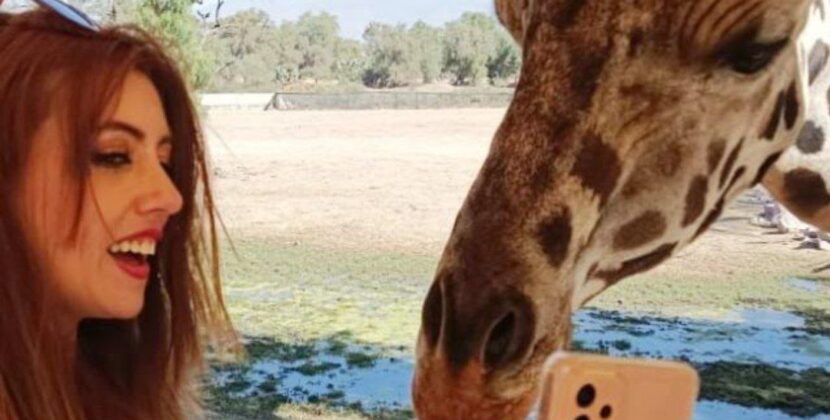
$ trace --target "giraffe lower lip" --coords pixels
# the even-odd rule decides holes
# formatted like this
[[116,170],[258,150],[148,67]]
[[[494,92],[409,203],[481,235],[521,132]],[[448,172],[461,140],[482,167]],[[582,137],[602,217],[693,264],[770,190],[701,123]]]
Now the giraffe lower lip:
[[150,271],[150,267],[149,262],[145,259],[140,260],[136,258],[123,255],[111,255],[120,269],[133,278],[144,281],[149,277]]

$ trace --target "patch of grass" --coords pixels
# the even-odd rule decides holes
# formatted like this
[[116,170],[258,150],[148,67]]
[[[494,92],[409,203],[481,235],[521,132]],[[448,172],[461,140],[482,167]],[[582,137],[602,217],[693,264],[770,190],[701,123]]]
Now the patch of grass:
[[232,369],[231,370],[227,381],[225,384],[224,389],[229,393],[238,393],[246,391],[251,387],[252,383],[248,376],[250,370],[246,367],[241,367]]
[[290,344],[276,340],[270,337],[257,337],[253,338],[249,338],[247,343],[245,343],[245,349],[250,360],[254,361],[264,359],[275,359],[284,362],[292,362],[310,359],[318,355],[318,353],[313,344]]
[[627,351],[631,349],[632,347],[631,343],[629,341],[620,339],[622,340],[616,340],[612,342],[611,341],[611,346],[617,350],[620,351]]
[[234,418],[257,419],[274,419],[273,413],[275,409],[286,403],[291,402],[288,397],[279,393],[272,393],[247,397],[245,398],[236,397],[229,393],[227,389],[209,384],[203,387],[203,397],[208,413],[207,417],[211,419],[225,419]]
[[699,272],[667,273],[663,271],[649,272],[627,279],[609,289],[590,302],[590,307],[607,310],[620,310],[681,315],[706,311],[729,311],[737,307],[747,307],[788,310],[798,307],[812,307],[830,311],[830,301],[826,294],[814,293],[794,287],[789,281],[793,273],[773,271],[766,269],[751,270],[747,269],[735,274],[706,274]]
[[830,414],[830,401],[827,397],[830,393],[830,374],[827,370],[814,368],[800,372],[761,364],[746,364],[730,362],[717,362],[698,366],[698,370],[702,383],[700,395],[701,399],[721,401],[746,406],[780,410],[790,415],[803,416],[815,416],[821,414]]
[[321,403],[315,404],[295,404],[291,403],[282,405],[274,412],[276,418],[280,419],[303,420],[320,420],[324,419],[353,420],[408,420],[414,418],[414,413],[410,410],[401,409],[399,410],[387,409],[379,410],[369,413],[358,403],[354,404],[350,404],[344,407],[332,407]]
[[827,310],[814,308],[803,308],[792,312],[794,314],[803,318],[805,323],[804,328],[791,328],[788,330],[795,330],[805,332],[812,335],[818,335],[826,337],[830,337],[830,314]]
[[341,365],[337,363],[329,362],[315,362],[310,360],[299,366],[287,370],[290,371],[295,371],[305,376],[315,376],[323,374],[341,367]]
[[328,354],[338,356],[342,356],[346,354],[349,347],[347,341],[354,341],[354,337],[350,332],[345,331],[339,332],[326,340],[327,346],[326,350]]
[[604,355],[608,355],[610,349],[604,342],[600,342],[596,347],[590,346],[580,340],[573,340],[570,347],[570,351],[578,352],[599,354]]
[[346,354],[346,362],[350,368],[370,368],[374,366],[376,361],[381,357],[375,354],[370,354],[358,352],[350,352]]
[[[314,341],[326,336],[332,338],[329,348],[334,353],[348,351],[338,343],[350,339],[391,347],[412,348],[419,326],[421,305],[431,281],[438,258],[409,255],[368,253],[362,254],[348,250],[333,250],[274,242],[264,239],[235,239],[234,243],[238,258],[233,255],[226,244],[223,248],[223,286],[230,312],[237,327],[245,334],[273,338],[283,342]],[[351,337],[338,337],[343,330],[350,331]]]

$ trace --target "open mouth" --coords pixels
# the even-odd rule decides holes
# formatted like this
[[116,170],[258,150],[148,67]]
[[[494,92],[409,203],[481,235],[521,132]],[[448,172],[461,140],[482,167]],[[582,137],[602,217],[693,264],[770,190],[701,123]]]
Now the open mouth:
[[109,247],[108,252],[115,260],[118,266],[129,275],[134,278],[142,280],[148,277],[150,270],[149,260],[155,255],[156,247],[156,241],[152,239],[142,239],[140,240],[127,240],[116,243]]

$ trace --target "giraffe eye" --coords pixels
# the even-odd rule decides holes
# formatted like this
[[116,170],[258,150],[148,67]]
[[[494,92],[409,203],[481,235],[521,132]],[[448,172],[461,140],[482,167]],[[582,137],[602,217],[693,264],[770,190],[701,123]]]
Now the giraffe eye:
[[772,42],[759,42],[749,39],[740,39],[726,45],[720,49],[716,55],[717,60],[735,72],[748,75],[757,73],[766,68],[788,43],[789,39],[784,39]]

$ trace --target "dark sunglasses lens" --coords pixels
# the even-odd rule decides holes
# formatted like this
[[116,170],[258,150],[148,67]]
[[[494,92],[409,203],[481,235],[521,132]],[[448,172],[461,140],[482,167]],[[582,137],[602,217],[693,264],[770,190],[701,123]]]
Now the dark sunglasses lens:
[[72,6],[60,0],[35,0],[36,3],[44,7],[51,9],[65,18],[80,26],[90,30],[97,31],[98,27],[97,23],[80,11]]

